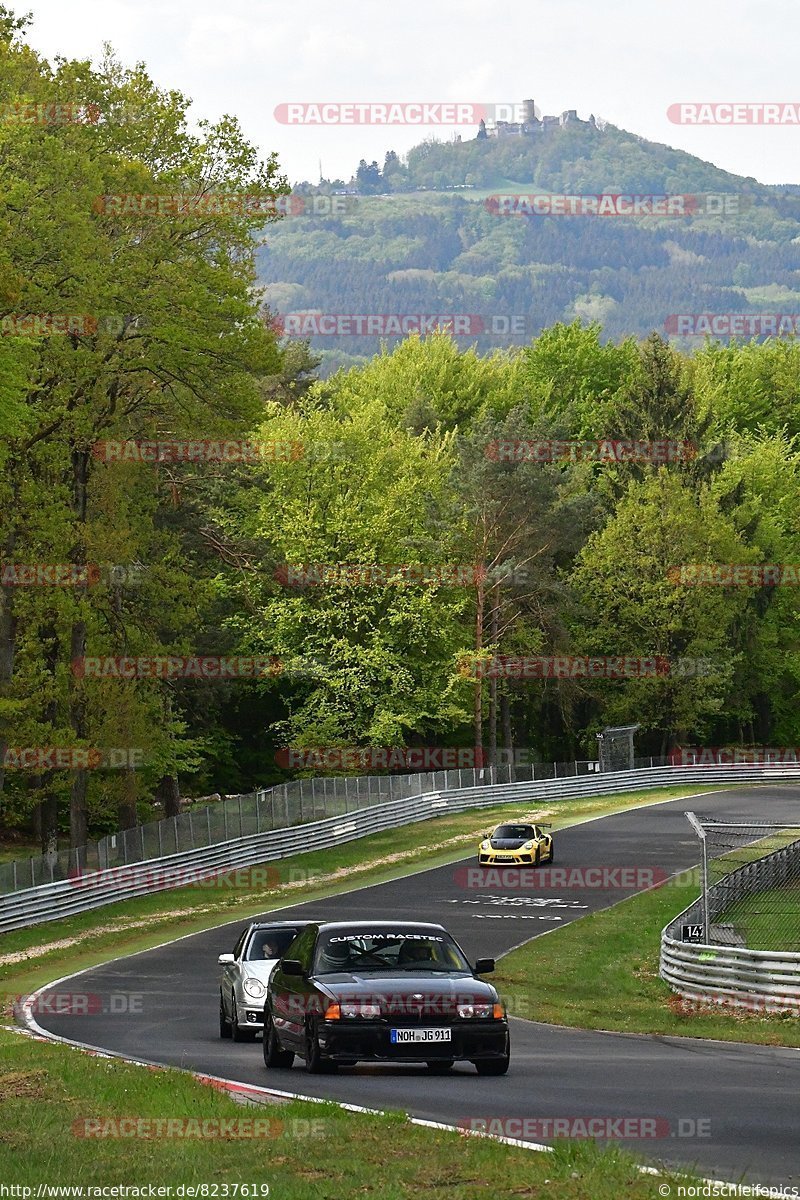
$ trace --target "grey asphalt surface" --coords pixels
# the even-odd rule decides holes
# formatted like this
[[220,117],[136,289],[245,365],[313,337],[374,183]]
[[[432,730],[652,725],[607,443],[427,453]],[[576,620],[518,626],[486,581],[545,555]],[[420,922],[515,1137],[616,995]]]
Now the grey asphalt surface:
[[[244,923],[239,921],[90,970],[53,991],[92,994],[91,1015],[60,1015],[46,1011],[60,1002],[45,992],[35,1020],[53,1034],[145,1061],[187,1068],[247,1083],[378,1108],[401,1109],[419,1117],[454,1124],[490,1118],[658,1118],[659,1137],[624,1142],[647,1162],[690,1165],[706,1176],[800,1189],[800,1051],[689,1039],[582,1031],[512,1019],[512,1061],[507,1077],[479,1077],[470,1064],[459,1064],[449,1076],[431,1076],[425,1067],[359,1064],[334,1076],[309,1076],[296,1058],[293,1070],[266,1070],[259,1042],[235,1044],[217,1037],[218,954],[231,949]],[[595,875],[550,878],[542,867],[539,884],[525,888],[465,886],[475,858],[278,912],[320,919],[406,918],[444,923],[471,957],[495,956],[590,912],[605,908],[656,880],[693,866],[698,860],[698,844],[683,813],[688,808],[721,818],[800,821],[800,787],[769,784],[720,792],[627,812],[556,832],[554,869],[594,868]],[[540,1127],[528,1126],[526,1140],[543,1141]],[[536,980],[532,978],[529,1000],[535,1016]],[[526,1138],[526,1131],[510,1126],[511,1135]],[[614,869],[628,868],[627,879]]]

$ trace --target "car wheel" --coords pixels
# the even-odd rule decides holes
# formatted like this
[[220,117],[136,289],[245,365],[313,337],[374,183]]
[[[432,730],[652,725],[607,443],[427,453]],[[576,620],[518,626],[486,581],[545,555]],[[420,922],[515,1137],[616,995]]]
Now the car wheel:
[[305,1039],[305,1061],[306,1069],[310,1074],[333,1073],[336,1069],[336,1063],[322,1055],[316,1031],[310,1023],[306,1028]]
[[510,1063],[510,1056],[507,1055],[500,1059],[480,1060],[474,1063],[479,1075],[494,1076],[499,1076],[507,1073]]
[[503,1057],[494,1059],[488,1059],[475,1061],[474,1064],[479,1075],[494,1076],[500,1076],[506,1074],[508,1070],[510,1062],[510,1041],[507,1037],[506,1047],[506,1051]]
[[295,1057],[293,1052],[283,1050],[280,1043],[270,1016],[265,1014],[263,1041],[263,1055],[265,1066],[272,1068],[291,1068]]
[[233,1041],[239,1043],[254,1040],[256,1031],[240,1026],[238,1019],[238,1011],[235,997],[232,993],[231,999],[232,1007],[231,1030]]
[[535,856],[533,862],[534,867],[540,865],[541,857],[541,851],[538,845],[535,852]]
[[230,1038],[232,1033],[231,1026],[225,1015],[222,993],[220,991],[219,1012],[219,1035],[221,1039]]
[[554,862],[554,851],[552,846],[551,844],[550,855],[549,853],[548,863],[551,864]]
[[441,1073],[443,1074],[449,1072],[454,1066],[454,1059],[447,1059],[445,1060],[428,1060],[427,1065],[428,1069],[433,1073],[437,1074]]

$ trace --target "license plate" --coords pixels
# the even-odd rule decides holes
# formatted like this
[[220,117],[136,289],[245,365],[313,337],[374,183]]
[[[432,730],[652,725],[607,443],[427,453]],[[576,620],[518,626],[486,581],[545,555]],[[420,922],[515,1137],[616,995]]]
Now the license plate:
[[451,1030],[447,1028],[413,1028],[411,1029],[391,1029],[390,1034],[390,1040],[392,1044],[425,1042],[451,1042]]
[[514,860],[512,856],[496,856],[496,862],[513,862]]

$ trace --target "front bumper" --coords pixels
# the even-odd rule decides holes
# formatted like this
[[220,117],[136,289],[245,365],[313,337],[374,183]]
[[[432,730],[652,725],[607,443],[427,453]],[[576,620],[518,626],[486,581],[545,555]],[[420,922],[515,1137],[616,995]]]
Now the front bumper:
[[390,1039],[391,1028],[410,1028],[401,1022],[352,1020],[318,1023],[318,1037],[320,1048],[325,1055],[334,1060],[353,1061],[422,1062],[446,1059],[472,1061],[503,1058],[506,1054],[508,1046],[508,1024],[506,1020],[465,1020],[454,1022],[431,1019],[425,1023],[425,1028],[450,1028],[452,1039],[448,1042],[413,1042],[392,1044]]
[[535,860],[535,852],[527,851],[490,851],[486,852],[482,851],[479,854],[479,866],[513,866],[532,865]]
[[237,997],[236,1003],[237,1007],[237,1018],[240,1026],[256,1029],[263,1029],[264,1019],[264,1000],[254,1000],[248,997],[244,1001]]

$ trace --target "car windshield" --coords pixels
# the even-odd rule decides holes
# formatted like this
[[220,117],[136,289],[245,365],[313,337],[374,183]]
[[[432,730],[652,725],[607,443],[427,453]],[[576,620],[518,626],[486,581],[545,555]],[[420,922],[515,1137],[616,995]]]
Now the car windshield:
[[297,934],[298,929],[289,927],[283,927],[278,929],[266,929],[254,931],[246,951],[245,960],[250,962],[276,959],[282,957]]
[[535,837],[535,831],[533,827],[529,825],[509,825],[498,826],[492,835],[494,839],[516,839],[527,840]]
[[365,972],[392,971],[452,973],[472,972],[469,965],[453,940],[443,931],[430,933],[401,929],[389,932],[349,932],[345,930],[323,936],[318,944],[314,961],[313,974],[331,974],[339,972]]

